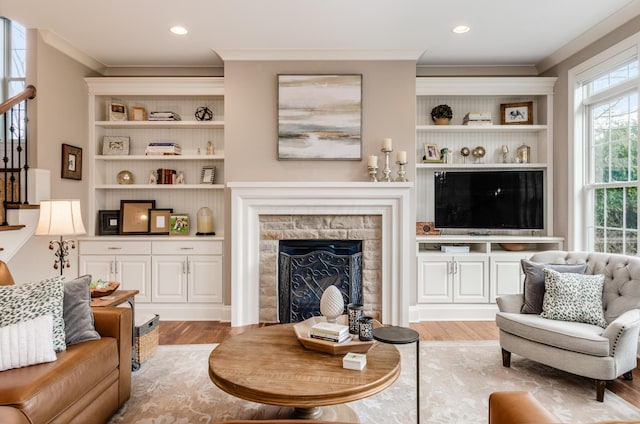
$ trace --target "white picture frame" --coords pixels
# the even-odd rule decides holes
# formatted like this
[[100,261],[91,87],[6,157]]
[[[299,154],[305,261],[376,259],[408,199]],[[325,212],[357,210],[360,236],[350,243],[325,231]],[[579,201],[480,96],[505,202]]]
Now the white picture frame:
[[128,155],[130,146],[130,138],[127,136],[103,136],[103,144],[102,155]]

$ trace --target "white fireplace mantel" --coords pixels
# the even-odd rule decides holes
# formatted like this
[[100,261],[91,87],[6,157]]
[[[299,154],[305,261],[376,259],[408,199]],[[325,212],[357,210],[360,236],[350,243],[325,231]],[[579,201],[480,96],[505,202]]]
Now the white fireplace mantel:
[[260,258],[259,245],[260,230],[259,219],[260,215],[380,215],[382,219],[382,321],[386,324],[407,326],[409,314],[409,291],[411,285],[411,271],[414,246],[413,240],[414,226],[411,211],[411,197],[412,183],[324,182],[229,182],[226,186],[230,189],[231,201],[231,326],[256,325],[259,321],[259,262]]

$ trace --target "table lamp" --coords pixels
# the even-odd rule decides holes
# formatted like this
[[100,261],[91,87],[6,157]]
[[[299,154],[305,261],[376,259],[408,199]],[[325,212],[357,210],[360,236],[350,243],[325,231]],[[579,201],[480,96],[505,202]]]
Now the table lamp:
[[40,214],[38,223],[36,228],[35,235],[53,235],[60,236],[60,240],[51,240],[49,243],[49,249],[54,251],[54,246],[58,246],[55,253],[56,259],[53,264],[54,269],[60,269],[60,275],[63,275],[63,269],[71,267],[68,258],[69,252],[69,248],[75,249],[75,240],[68,239],[64,239],[64,236],[80,235],[86,233],[81,216],[80,200],[42,200],[40,204]]

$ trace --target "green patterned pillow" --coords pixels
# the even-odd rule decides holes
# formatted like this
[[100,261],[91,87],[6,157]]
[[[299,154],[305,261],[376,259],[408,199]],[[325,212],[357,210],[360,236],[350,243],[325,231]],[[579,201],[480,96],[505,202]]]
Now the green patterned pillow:
[[604,317],[602,298],[604,279],[604,275],[586,275],[570,273],[561,273],[545,268],[545,292],[543,301],[541,317],[550,319],[586,323],[600,326],[604,328],[608,325]]
[[0,327],[18,323],[49,314],[53,316],[53,347],[56,352],[66,351],[64,322],[63,318],[64,276],[51,279],[10,286],[0,286]]

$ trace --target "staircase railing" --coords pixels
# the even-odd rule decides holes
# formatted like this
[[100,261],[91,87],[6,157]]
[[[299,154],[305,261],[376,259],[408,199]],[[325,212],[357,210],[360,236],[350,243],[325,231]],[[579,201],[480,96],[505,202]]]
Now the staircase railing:
[[0,135],[0,141],[2,149],[2,162],[0,170],[2,197],[2,216],[0,221],[2,226],[8,225],[7,218],[7,209],[17,205],[28,204],[28,172],[29,168],[28,159],[28,137],[27,133],[28,121],[27,107],[28,101],[36,98],[36,88],[30,84],[22,92],[0,104],[0,115],[2,115],[2,135]]

